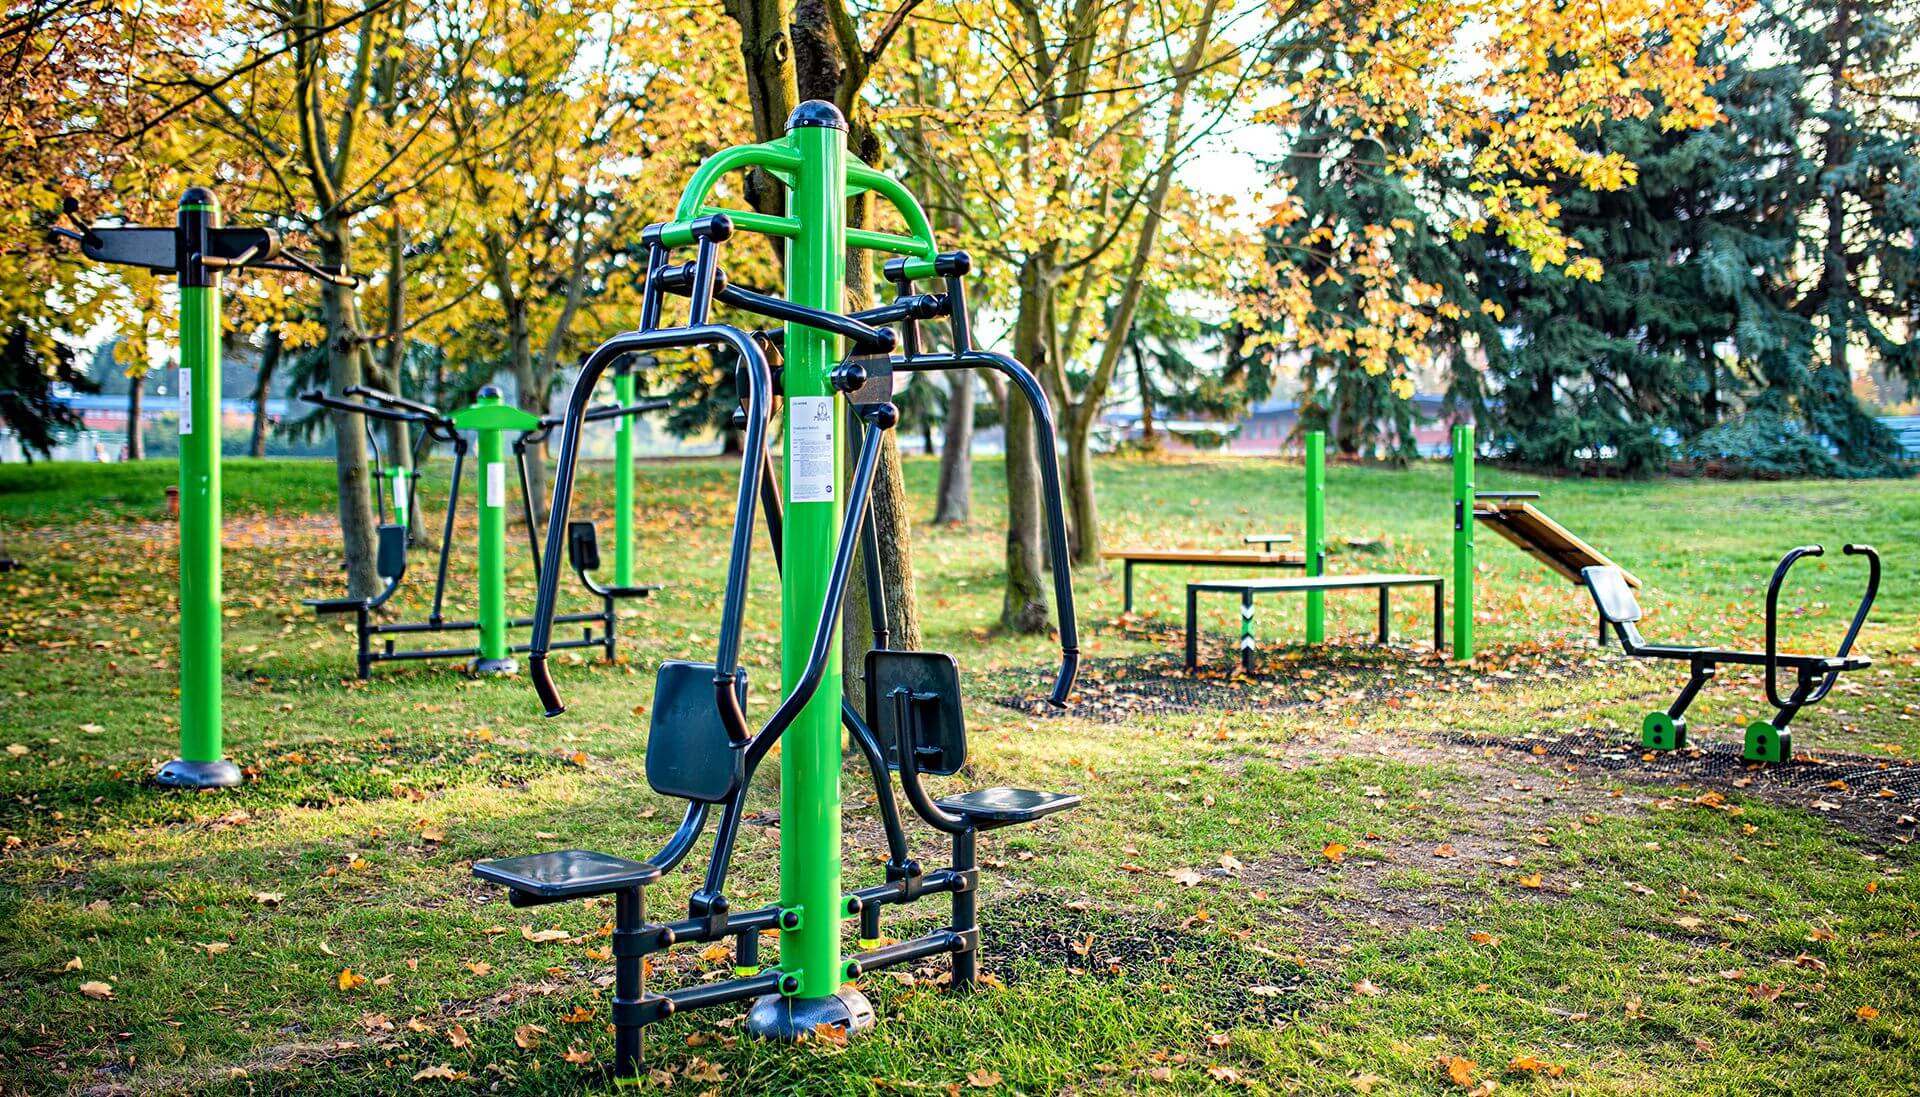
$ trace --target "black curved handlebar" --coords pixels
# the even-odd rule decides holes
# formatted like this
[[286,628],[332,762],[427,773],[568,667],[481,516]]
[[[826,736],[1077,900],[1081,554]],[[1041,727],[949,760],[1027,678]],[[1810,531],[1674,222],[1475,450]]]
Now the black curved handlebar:
[[564,538],[578,458],[580,431],[571,425],[584,421],[593,390],[602,374],[626,354],[725,343],[735,351],[748,378],[747,425],[730,558],[716,661],[716,696],[721,716],[735,742],[750,736],[734,685],[754,520],[772,389],[771,374],[761,350],[747,332],[729,325],[699,324],[684,327],[623,332],[604,342],[589,355],[570,393],[564,422],[569,424],[556,459],[546,547],[541,566],[529,651],[529,675],[547,717],[566,711],[546,666],[564,551]]
[[[1765,632],[1766,645],[1764,659],[1766,695],[1775,708],[1785,707],[1789,701],[1782,698],[1778,686],[1778,597],[1790,570],[1802,558],[1824,556],[1824,548],[1816,544],[1796,547],[1788,552],[1776,567],[1767,590]],[[1858,637],[1877,595],[1881,574],[1881,560],[1873,546],[1849,543],[1842,547],[1846,556],[1867,556],[1869,571],[1866,589],[1835,655],[1838,660],[1846,658]],[[1816,703],[1825,698],[1839,678],[1841,671],[1833,670],[1828,672],[1811,693],[1803,697],[1796,695],[1793,702],[1800,705]]]
[[1004,354],[970,349],[959,353],[932,353],[893,359],[894,370],[927,371],[984,368],[1004,374],[1020,391],[1033,411],[1048,523],[1049,553],[1053,567],[1054,594],[1059,621],[1062,660],[1048,703],[1064,708],[1074,683],[1080,658],[1069,555],[1054,422],[1050,406],[1036,377],[1025,365]]

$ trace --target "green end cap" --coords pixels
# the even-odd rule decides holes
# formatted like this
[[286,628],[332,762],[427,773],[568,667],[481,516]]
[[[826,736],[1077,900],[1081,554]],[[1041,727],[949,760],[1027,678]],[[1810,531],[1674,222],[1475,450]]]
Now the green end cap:
[[938,273],[933,259],[907,259],[901,268],[904,277],[913,280],[917,280],[935,277]]
[[506,430],[529,431],[539,428],[540,418],[530,413],[495,400],[489,401],[484,399],[474,405],[455,412],[452,417],[455,427],[464,430]]
[[762,969],[756,965],[734,965],[733,970],[734,977],[745,978],[757,975]]

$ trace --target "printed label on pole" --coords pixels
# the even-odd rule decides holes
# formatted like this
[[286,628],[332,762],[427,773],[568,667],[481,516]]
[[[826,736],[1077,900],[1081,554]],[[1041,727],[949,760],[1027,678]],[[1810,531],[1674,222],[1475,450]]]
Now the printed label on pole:
[[628,420],[625,416],[615,419],[615,430],[616,434],[622,434],[626,433],[628,426]]
[[404,472],[393,479],[393,497],[396,514],[404,516],[408,510],[407,495],[407,480]]
[[835,498],[835,462],[834,399],[830,397],[791,397],[789,401],[789,466],[788,501],[792,503],[811,502],[832,502]]
[[487,464],[487,486],[486,505],[490,507],[504,507],[506,503],[506,486],[505,465],[499,461]]
[[[179,422],[179,434],[184,437],[193,433],[192,394],[192,373],[190,369],[183,368],[178,370]],[[144,379],[137,379],[135,383],[144,384]]]

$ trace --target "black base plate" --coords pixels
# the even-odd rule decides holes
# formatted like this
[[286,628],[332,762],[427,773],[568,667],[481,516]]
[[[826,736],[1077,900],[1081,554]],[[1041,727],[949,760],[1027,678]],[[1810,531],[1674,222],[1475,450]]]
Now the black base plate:
[[240,770],[232,761],[220,760],[208,762],[176,759],[165,764],[154,776],[155,783],[166,788],[199,789],[233,787],[242,784],[244,779]]
[[853,986],[845,985],[829,997],[803,999],[772,995],[757,1000],[750,1011],[747,1022],[748,1032],[755,1037],[792,1043],[804,1037],[812,1039],[819,1024],[843,1028],[848,1036],[867,1030],[875,1024],[875,1011],[865,995]]
[[476,677],[487,676],[511,676],[518,674],[519,666],[518,661],[510,657],[497,660],[478,657],[469,662],[467,670],[469,674]]

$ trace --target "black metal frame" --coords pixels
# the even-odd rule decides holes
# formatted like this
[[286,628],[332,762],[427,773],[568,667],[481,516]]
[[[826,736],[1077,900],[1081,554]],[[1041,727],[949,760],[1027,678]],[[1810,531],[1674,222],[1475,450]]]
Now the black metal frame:
[[[1390,637],[1390,590],[1396,587],[1430,586],[1433,591],[1434,651],[1445,650],[1444,577],[1422,575],[1362,575],[1307,576],[1295,579],[1266,580],[1254,579],[1196,581],[1188,583],[1186,591],[1185,646],[1185,669],[1194,671],[1198,664],[1198,594],[1207,592],[1240,594],[1243,619],[1251,621],[1254,598],[1256,594],[1369,589],[1378,589],[1377,642],[1387,644]],[[1246,631],[1240,648],[1242,669],[1251,672],[1254,668],[1254,655],[1250,632]]]
[[[589,356],[568,400],[565,423],[582,422],[591,390],[608,365],[630,353],[711,345],[727,345],[738,355],[744,396],[736,421],[746,432],[713,674],[717,744],[700,754],[737,768],[738,778],[717,782],[732,791],[716,802],[689,800],[680,827],[657,854],[638,863],[574,850],[474,865],[475,874],[507,886],[516,906],[595,894],[615,894],[613,1023],[616,1035],[616,1074],[631,1077],[640,1067],[642,1027],[685,1009],[792,993],[797,981],[776,971],[758,972],[760,931],[795,924],[777,905],[735,913],[724,891],[753,773],[817,690],[834,644],[857,547],[863,557],[875,656],[891,652],[871,496],[884,434],[898,420],[890,395],[890,372],[985,368],[1004,373],[1035,411],[1063,653],[1051,700],[1063,706],[1071,690],[1079,658],[1052,413],[1035,375],[1011,358],[972,348],[961,277],[971,266],[964,252],[940,256],[935,271],[947,281],[946,294],[915,294],[899,263],[887,264],[897,299],[848,318],[725,287],[715,250],[733,231],[729,218],[714,214],[693,222],[694,262],[669,267],[659,225],[647,228],[648,276],[638,329],[611,338]],[[849,426],[859,449],[848,493],[848,514],[830,568],[825,602],[798,683],[756,732],[744,712],[738,658],[756,507],[763,508],[776,568],[783,566],[782,505],[767,439],[779,335],[708,322],[715,299],[749,312],[846,335],[858,349],[894,346],[894,332],[869,325],[899,324],[902,353],[850,357],[832,372],[833,387],[848,396]],[[889,853],[883,882],[851,892],[844,915],[858,918],[863,951],[848,962],[849,977],[942,954],[953,955],[953,985],[969,986],[977,976],[976,831],[1034,819],[1077,803],[1079,797],[1001,789],[934,801],[921,785],[920,748],[924,719],[911,692],[893,691],[884,702],[898,704],[894,749],[904,796],[923,820],[952,837],[950,865],[927,869],[911,856],[892,786],[888,752],[868,720],[843,699],[841,719],[870,769]],[[577,466],[577,430],[566,430],[559,449],[529,662],[530,676],[548,717],[566,711],[546,664],[558,579],[557,553]],[[737,978],[654,993],[645,987],[645,957],[679,943],[715,942],[733,940]],[[679,865],[696,843],[716,803],[720,808],[712,854],[683,921],[648,923],[642,889]],[[953,896],[949,926],[898,944],[878,946],[881,910],[941,892]],[[952,352],[922,353],[916,321],[940,315],[952,320]],[[685,292],[691,299],[685,326],[659,327],[664,292]],[[546,872],[559,879],[611,860],[623,866],[587,885],[548,886]]]
[[[1623,652],[1634,658],[1681,661],[1689,663],[1689,678],[1665,713],[1674,730],[1673,747],[1685,745],[1685,712],[1722,664],[1765,667],[1765,697],[1777,713],[1769,723],[1779,742],[1774,754],[1790,757],[1789,725],[1801,710],[1824,699],[1844,673],[1870,668],[1871,659],[1850,654],[1879,590],[1882,566],[1878,552],[1870,545],[1846,543],[1843,554],[1866,557],[1869,568],[1867,584],[1846,633],[1833,656],[1781,653],[1778,647],[1778,599],[1792,566],[1803,558],[1824,556],[1822,545],[1793,547],[1778,563],[1769,582],[1765,604],[1765,647],[1762,651],[1653,644],[1646,641],[1636,626],[1640,612],[1617,568],[1589,567],[1581,571],[1605,624],[1612,625]],[[1794,672],[1796,680],[1792,689],[1783,696],[1778,675],[1783,667]]]
[[[387,586],[372,598],[309,599],[304,602],[321,615],[351,613],[355,616],[357,678],[367,680],[375,663],[438,659],[473,658],[482,654],[479,647],[398,648],[395,637],[478,631],[478,620],[447,620],[443,608],[466,461],[472,445],[449,416],[434,407],[367,386],[351,386],[342,392],[346,399],[315,391],[302,394],[301,399],[321,407],[380,420],[409,423],[422,428],[413,453],[416,470],[432,443],[444,443],[452,447],[453,463],[437,553],[433,598],[427,620],[410,622],[377,621],[374,614],[398,592],[406,572],[403,552],[397,569],[381,572]],[[577,548],[567,554],[583,587],[600,601],[599,609],[557,615],[552,623],[583,625],[580,636],[551,642],[549,649],[600,649],[608,662],[617,656],[617,599],[648,597],[658,586],[615,587],[598,584],[589,574],[593,567]],[[540,567],[539,530],[531,499],[526,454],[531,445],[545,440],[562,418],[548,416],[535,431],[525,432],[513,443],[522,496],[523,517],[536,568]],[[594,408],[584,422],[609,420],[670,406],[664,399]],[[538,618],[526,615],[508,619],[509,628],[531,628]],[[508,646],[515,655],[535,650],[531,642]]]

